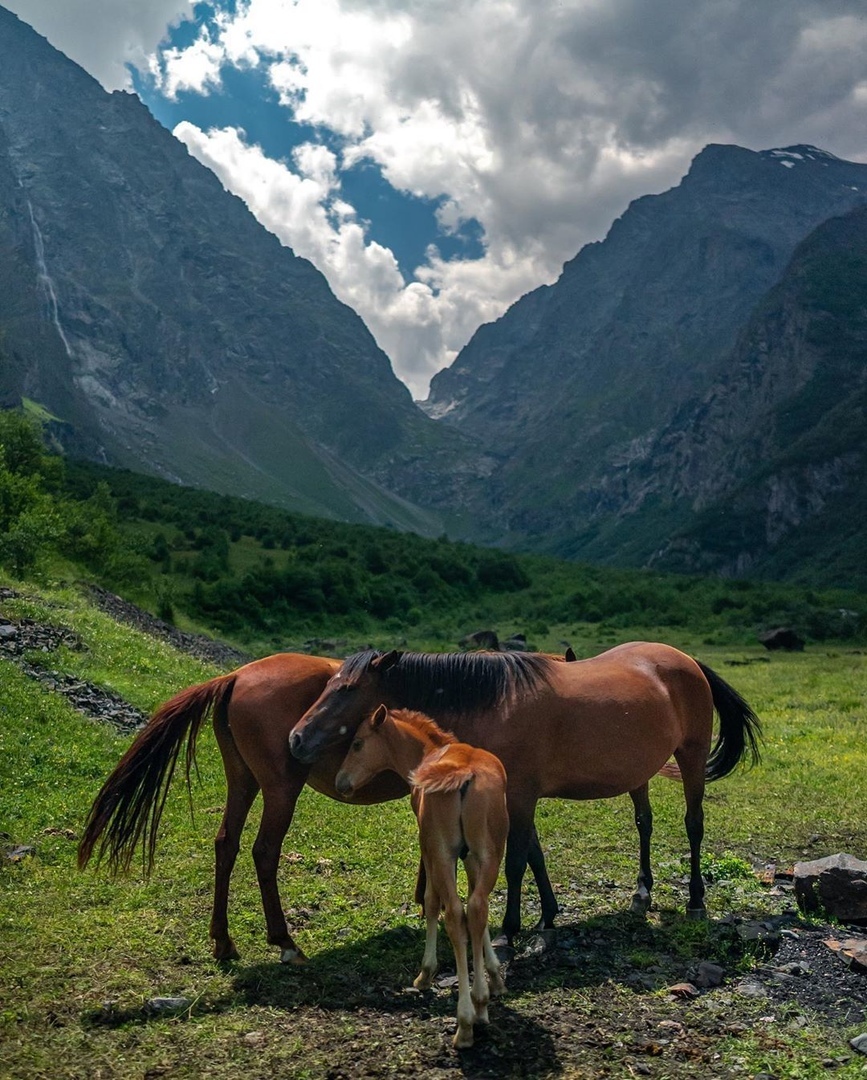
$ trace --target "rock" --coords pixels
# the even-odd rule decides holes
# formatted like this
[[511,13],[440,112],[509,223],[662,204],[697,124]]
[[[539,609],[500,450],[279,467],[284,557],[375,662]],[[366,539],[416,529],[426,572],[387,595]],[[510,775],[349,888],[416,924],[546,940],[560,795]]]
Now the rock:
[[822,912],[843,922],[867,921],[867,863],[851,855],[839,853],[819,860],[797,863],[794,872],[795,897],[800,908],[807,914]]
[[759,641],[767,650],[803,651],[805,642],[791,627],[780,627],[759,635]]
[[698,988],[691,982],[683,982],[672,985],[668,988],[670,993],[676,997],[684,999],[688,999],[698,997],[700,992]]
[[511,636],[501,643],[501,649],[504,651],[536,651],[533,646],[528,644],[526,636],[522,633],[518,633]]
[[148,1000],[145,1007],[147,1011],[156,1014],[168,1014],[182,1012],[189,1009],[192,1003],[191,999],[180,997],[155,997]]
[[498,637],[495,631],[491,630],[480,630],[464,636],[458,643],[460,648],[468,650],[480,650],[499,651],[500,645]]
[[865,1032],[856,1036],[850,1040],[850,1046],[861,1054],[867,1055],[867,1032]]
[[15,862],[21,861],[26,857],[35,854],[35,848],[27,845],[19,845],[10,849],[5,852],[5,857],[8,861]]
[[853,971],[860,973],[867,974],[867,938],[858,937],[856,938],[849,938],[842,941],[835,939],[826,939],[824,943],[831,950]]
[[757,979],[750,978],[746,978],[739,981],[734,987],[735,992],[744,997],[757,998],[765,998],[769,995],[766,989]]
[[749,921],[737,926],[737,934],[743,941],[759,943],[768,947],[773,950],[778,947],[780,940],[780,931],[768,921]]
[[711,962],[706,961],[699,964],[696,976],[693,981],[699,988],[711,988],[719,986],[722,984],[725,972],[721,966]]

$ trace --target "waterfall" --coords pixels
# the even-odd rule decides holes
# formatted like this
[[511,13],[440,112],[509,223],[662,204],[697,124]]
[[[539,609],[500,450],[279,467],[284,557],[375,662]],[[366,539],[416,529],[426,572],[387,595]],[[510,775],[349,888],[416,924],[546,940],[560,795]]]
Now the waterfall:
[[28,199],[27,203],[32,227],[40,287],[47,298],[50,316],[65,349],[68,357],[72,357],[72,351],[68,340],[60,322],[57,298],[53,282],[46,265],[43,237],[36,221],[32,205]]

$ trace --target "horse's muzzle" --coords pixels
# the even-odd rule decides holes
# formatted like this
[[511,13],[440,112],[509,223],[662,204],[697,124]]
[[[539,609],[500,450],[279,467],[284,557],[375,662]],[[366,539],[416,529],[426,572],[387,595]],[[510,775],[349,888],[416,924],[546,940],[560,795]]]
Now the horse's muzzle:
[[293,731],[289,737],[289,745],[290,751],[295,758],[304,764],[312,764],[318,755],[318,748],[309,746],[309,740],[305,740],[304,735],[300,732]]

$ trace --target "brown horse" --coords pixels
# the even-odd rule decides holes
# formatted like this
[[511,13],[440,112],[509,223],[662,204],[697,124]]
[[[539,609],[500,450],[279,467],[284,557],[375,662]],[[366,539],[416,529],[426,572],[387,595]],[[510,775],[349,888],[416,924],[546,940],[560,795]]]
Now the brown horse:
[[[227,777],[227,799],[221,825],[215,839],[215,885],[210,931],[216,959],[237,958],[238,952],[228,932],[227,910],[229,882],[239,848],[241,831],[257,793],[262,790],[263,812],[253,852],[270,944],[280,947],[282,962],[301,962],[305,958],[289,933],[276,884],[281,845],[290,824],[298,796],[305,783],[337,799],[332,780],[344,754],[338,749],[311,767],[303,765],[288,752],[288,736],[296,721],[317,697],[340,664],[331,659],[287,653],[261,659],[228,674],[188,688],[161,706],[134,740],[99,792],[89,813],[79,851],[79,866],[84,868],[96,849],[97,859],[105,858],[112,872],[128,869],[138,843],[143,842],[147,870],[152,869],[159,825],[168,789],[185,738],[188,785],[200,728],[208,713],[213,713],[213,725]],[[409,792],[405,783],[389,773],[354,794],[352,801],[361,804],[396,798]]]
[[[488,999],[505,991],[498,960],[491,944],[488,926],[489,894],[495,885],[507,838],[506,777],[501,761],[489,752],[460,743],[423,714],[405,709],[389,713],[382,705],[359,728],[334,783],[338,791],[346,797],[388,769],[405,779],[412,789],[412,806],[417,818],[425,884],[423,899],[426,922],[426,943],[421,972],[413,983],[419,989],[428,988],[437,969],[437,930],[441,910],[455,956],[459,988],[455,1047],[464,1048],[473,1045],[473,1023],[488,1023]],[[456,869],[459,856],[465,862],[469,891],[465,913],[457,891]],[[467,952],[467,935],[473,951],[473,981],[470,989]]]
[[[388,708],[421,709],[465,742],[485,748],[500,757],[507,771],[510,827],[506,858],[507,904],[503,930],[509,941],[520,928],[520,889],[533,839],[535,806],[539,798],[595,799],[630,793],[640,840],[640,869],[632,910],[647,911],[651,892],[650,841],[653,823],[647,783],[674,756],[684,788],[690,853],[689,916],[705,916],[704,887],[700,867],[705,782],[727,776],[744,757],[758,758],[759,721],[742,697],[712,670],[669,645],[639,642],[622,645],[591,659],[565,663],[537,654],[431,654],[363,652],[347,659],[291,734],[290,744],[294,755],[307,764],[315,762],[383,702]],[[533,868],[540,888],[543,926],[552,926],[558,907],[543,864]],[[720,716],[719,734],[711,751],[714,708]]]
[[[238,953],[228,929],[228,890],[243,827],[257,792],[262,791],[263,812],[253,852],[267,928],[267,940],[280,949],[283,963],[301,962],[305,958],[289,933],[276,882],[282,842],[290,825],[299,794],[306,783],[325,796],[358,804],[371,804],[402,797],[410,790],[395,774],[384,774],[346,800],[334,789],[334,777],[352,738],[348,734],[312,766],[302,764],[289,753],[289,734],[303,713],[317,698],[341,663],[331,659],[288,653],[260,659],[230,673],[187,688],[159,707],[104,783],[91,808],[79,848],[79,866],[83,868],[95,853],[115,873],[128,869],[140,843],[147,872],[153,869],[159,825],[169,785],[186,739],[185,765],[188,786],[200,728],[210,712],[226,775],[227,795],[223,818],[215,840],[215,878],[210,934],[216,959],[237,959]],[[530,867],[545,867],[537,836],[532,839]]]

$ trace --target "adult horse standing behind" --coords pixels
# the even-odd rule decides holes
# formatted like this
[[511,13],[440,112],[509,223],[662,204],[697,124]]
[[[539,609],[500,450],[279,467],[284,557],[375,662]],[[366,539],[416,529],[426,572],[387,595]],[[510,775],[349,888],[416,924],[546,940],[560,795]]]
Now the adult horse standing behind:
[[[309,765],[353,731],[381,702],[388,708],[420,709],[465,742],[492,751],[505,765],[510,826],[506,857],[507,907],[502,929],[509,940],[521,928],[520,886],[535,836],[534,811],[539,798],[554,797],[583,800],[631,794],[640,844],[640,867],[632,910],[645,911],[649,907],[653,882],[650,861],[652,816],[647,783],[673,756],[677,765],[665,769],[682,780],[686,805],[685,824],[690,847],[689,916],[706,915],[700,863],[705,782],[727,776],[744,758],[758,759],[759,720],[741,696],[710,668],[674,648],[660,643],[632,642],[585,660],[562,663],[540,654],[435,654],[363,652],[347,659],[290,735],[292,753]],[[558,908],[543,862],[533,867],[540,890],[543,925],[552,927]],[[719,732],[712,750],[714,710],[719,714]]]
[[[444,919],[455,957],[459,988],[455,1047],[464,1048],[473,1045],[473,1023],[488,1023],[488,999],[505,991],[498,960],[491,944],[488,923],[488,897],[495,886],[507,839],[506,775],[500,760],[489,752],[461,743],[423,714],[405,709],[390,713],[381,705],[372,716],[362,722],[334,782],[338,792],[347,796],[387,769],[399,774],[411,787],[412,806],[417,818],[425,884],[423,900],[426,923],[426,943],[421,972],[413,983],[419,989],[428,988],[437,969],[437,934],[440,911],[444,911]],[[457,889],[456,869],[459,856],[465,864],[469,890],[465,914]],[[470,988],[467,952],[468,935],[473,949],[473,980]]]

